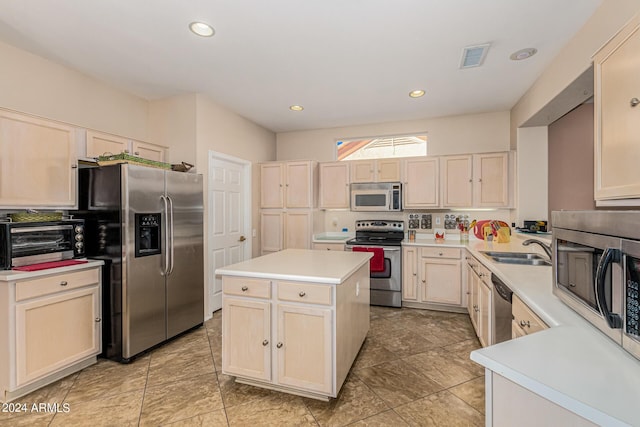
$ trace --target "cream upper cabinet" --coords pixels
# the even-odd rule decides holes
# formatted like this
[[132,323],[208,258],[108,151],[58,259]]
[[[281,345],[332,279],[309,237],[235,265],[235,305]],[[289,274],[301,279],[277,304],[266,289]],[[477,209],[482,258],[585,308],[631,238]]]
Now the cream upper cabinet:
[[640,33],[640,15],[637,15],[594,56],[595,72],[595,201],[640,198],[640,113]]
[[442,207],[471,207],[473,194],[472,155],[462,155],[460,156],[445,156],[441,157],[442,180]]
[[507,207],[509,204],[509,152],[500,152],[498,153],[486,153],[473,155],[473,205],[476,207]]
[[106,155],[114,155],[122,153],[126,153],[138,157],[161,162],[165,162],[165,154],[167,147],[135,140],[128,138],[101,132],[92,130],[88,130],[86,136],[86,157],[91,158],[95,158]]
[[261,187],[261,208],[284,208],[284,179],[285,169],[283,163],[264,163],[260,165]]
[[317,162],[313,161],[296,161],[292,162],[275,162],[263,163],[260,165],[261,177],[261,208],[311,208],[315,206],[316,202],[317,170]]
[[404,186],[403,191],[403,208],[408,209],[434,207],[439,207],[439,160],[437,157],[433,158],[426,158],[410,158],[402,161],[403,181]]
[[350,183],[375,182],[400,182],[401,178],[401,163],[399,159],[371,159],[367,160],[350,161],[351,178]]
[[166,148],[161,146],[144,142],[132,140],[131,145],[132,155],[143,158],[160,162],[165,162],[165,152]]
[[130,140],[126,138],[91,130],[88,130],[86,134],[86,156],[90,158],[96,158],[105,155],[113,155],[123,153],[130,153]]
[[319,164],[319,187],[320,185],[319,206],[322,209],[348,209],[350,205],[349,178],[349,162],[329,162]]
[[510,186],[509,182],[512,178],[510,174],[510,152],[498,152],[441,157],[442,197],[442,207],[510,207]]
[[15,208],[53,208],[72,209],[77,206],[77,148],[76,129],[64,124],[0,110],[0,204],[4,209]]

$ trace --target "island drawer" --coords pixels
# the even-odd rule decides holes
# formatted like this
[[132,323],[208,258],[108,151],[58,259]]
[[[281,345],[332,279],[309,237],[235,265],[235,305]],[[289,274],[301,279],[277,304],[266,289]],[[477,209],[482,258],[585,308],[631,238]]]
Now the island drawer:
[[58,274],[35,279],[16,282],[15,295],[16,302],[28,299],[51,294],[65,291],[93,284],[99,283],[99,268],[94,268],[86,270]]
[[431,247],[422,247],[420,252],[422,257],[444,258],[459,259],[461,255],[461,250],[457,248],[432,247]]
[[331,305],[332,301],[331,296],[332,286],[326,285],[318,285],[306,283],[294,282],[284,282],[278,282],[277,291],[279,300],[286,301],[316,304]]
[[271,298],[270,284],[270,280],[241,277],[235,277],[223,276],[223,293],[231,295],[244,296],[258,298],[263,298],[267,299]]

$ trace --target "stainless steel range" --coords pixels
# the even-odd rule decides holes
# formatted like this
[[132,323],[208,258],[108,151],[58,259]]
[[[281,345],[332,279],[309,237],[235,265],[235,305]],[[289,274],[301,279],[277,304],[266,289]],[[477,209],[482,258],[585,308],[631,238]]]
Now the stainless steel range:
[[401,281],[402,258],[401,243],[404,237],[404,222],[389,220],[358,220],[355,225],[356,237],[346,242],[346,250],[374,252],[374,256],[370,262],[371,305],[375,305],[395,307],[401,307],[402,286]]

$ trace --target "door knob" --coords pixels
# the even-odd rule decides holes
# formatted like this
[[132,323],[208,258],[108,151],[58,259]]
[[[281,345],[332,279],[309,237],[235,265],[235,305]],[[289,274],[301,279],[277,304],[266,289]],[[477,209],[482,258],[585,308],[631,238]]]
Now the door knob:
[[242,236],[242,234],[238,240],[240,242],[242,242],[246,240],[245,236]]

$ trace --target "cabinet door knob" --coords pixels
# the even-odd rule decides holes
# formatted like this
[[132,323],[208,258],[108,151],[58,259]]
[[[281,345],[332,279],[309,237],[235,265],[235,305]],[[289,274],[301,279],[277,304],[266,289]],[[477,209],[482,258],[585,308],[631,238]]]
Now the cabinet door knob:
[[530,328],[530,323],[529,321],[521,320],[520,319],[520,323],[519,321],[521,327],[525,327],[525,326]]
[[439,256],[443,256],[443,253],[441,252],[439,252]]
[[269,343],[269,341],[265,339],[262,343],[263,346],[267,346]]
[[246,286],[242,286],[241,290],[244,292],[246,292],[248,289],[248,287]]
[[101,318],[97,317],[96,319],[95,317],[95,321],[96,323],[101,322]]
[[300,297],[303,297],[307,294],[303,291],[301,291],[299,294]]
[[78,165],[74,164],[72,165],[71,166],[72,169],[77,169],[78,167]]
[[426,283],[426,280],[424,279],[420,281],[422,281],[422,283]]
[[60,284],[60,286],[66,286],[68,285],[67,281],[61,281]]
[[631,107],[636,107],[639,103],[640,105],[640,100],[637,98],[635,97],[631,99],[630,102]]
[[281,348],[283,345],[283,343],[279,342],[278,342],[276,346],[277,348]]

